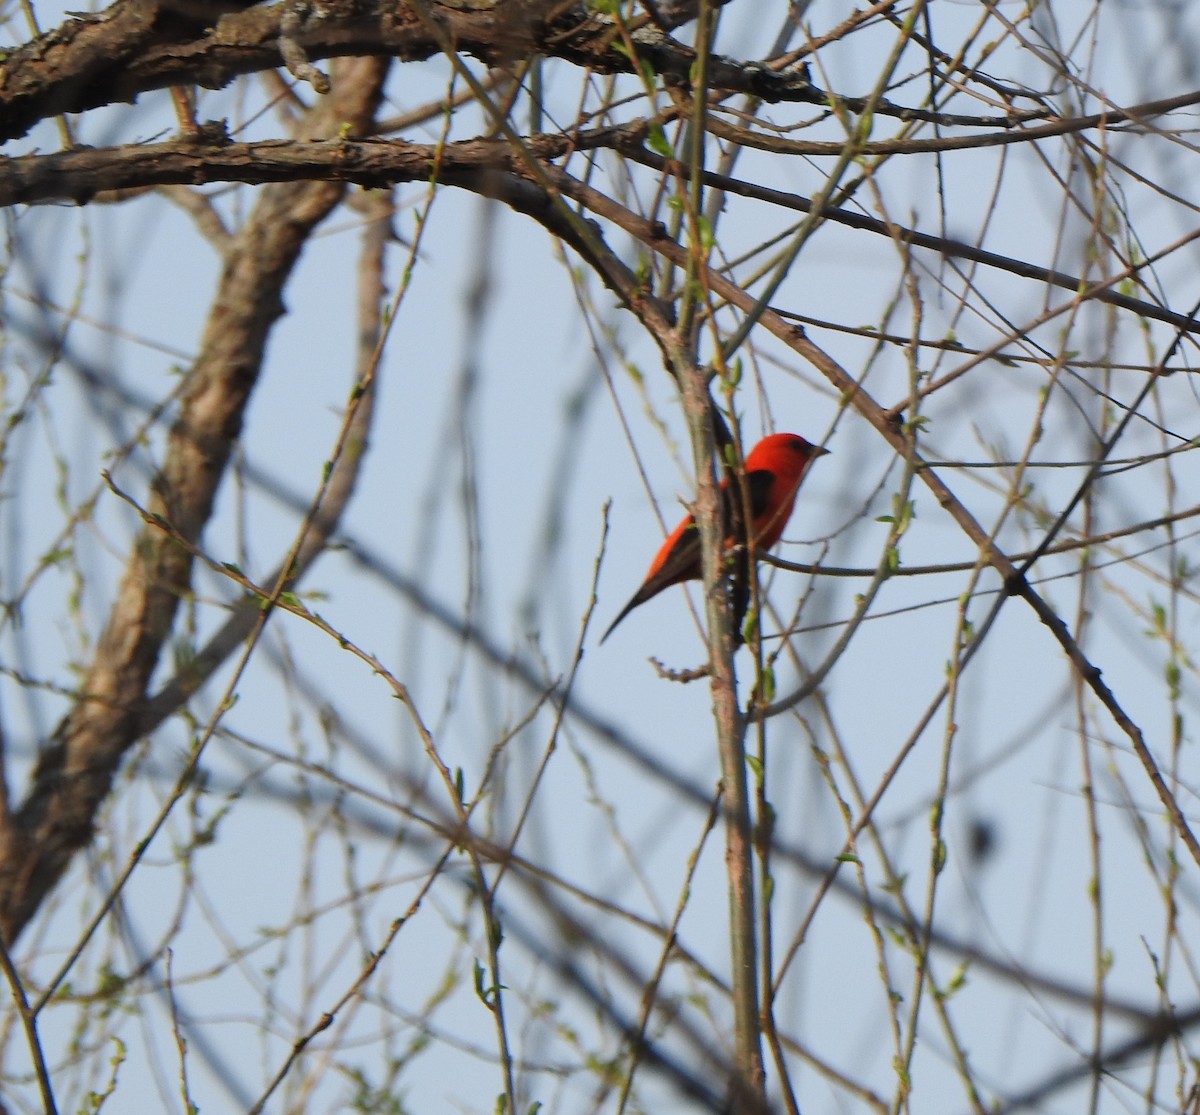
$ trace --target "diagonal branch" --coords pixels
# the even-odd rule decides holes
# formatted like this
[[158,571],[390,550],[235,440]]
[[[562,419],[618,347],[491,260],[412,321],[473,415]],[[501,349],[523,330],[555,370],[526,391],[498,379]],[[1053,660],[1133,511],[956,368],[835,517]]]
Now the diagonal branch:
[[[978,548],[988,564],[1000,574],[1010,595],[1023,597],[1051,633],[1088,688],[1101,703],[1129,741],[1174,827],[1194,860],[1200,866],[1200,843],[1189,825],[1173,792],[1165,781],[1138,725],[1131,719],[1065,624],[981,525],[944,482],[937,470],[915,456],[913,462],[918,475],[937,501]],[[769,309],[759,319],[765,329],[819,370],[840,394],[881,435],[898,455],[908,457],[913,451],[900,420],[883,408],[850,374],[799,329]],[[688,259],[688,249],[666,235],[666,231],[561,171],[552,168],[551,178],[562,193],[617,224],[679,267]],[[757,306],[754,298],[719,272],[709,267],[703,277],[714,293],[745,313]]]
[[[0,932],[12,943],[81,848],[91,840],[95,813],[108,794],[120,759],[140,736],[141,708],[162,648],[171,633],[180,598],[190,587],[192,555],[161,530],[144,529],[134,541],[124,576],[82,688],[84,696],[62,722],[38,759],[28,794],[0,831]],[[191,543],[197,543],[209,516],[258,375],[271,327],[283,311],[282,289],[313,229],[338,204],[344,188],[335,182],[281,184],[267,189],[227,256],[214,304],[150,500],[151,510]],[[369,59],[346,69],[338,91],[315,111],[309,127],[327,133],[348,120],[363,128],[377,106],[385,63]]]

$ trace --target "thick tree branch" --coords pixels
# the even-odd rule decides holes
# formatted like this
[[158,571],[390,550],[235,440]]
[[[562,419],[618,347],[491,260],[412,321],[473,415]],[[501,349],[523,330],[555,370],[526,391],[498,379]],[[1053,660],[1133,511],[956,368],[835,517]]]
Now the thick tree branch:
[[[28,795],[0,832],[0,933],[13,942],[79,850],[91,839],[94,815],[108,794],[119,761],[140,735],[140,711],[163,644],[170,634],[181,595],[189,590],[192,556],[161,530],[145,529],[135,540],[124,577],[82,688],[84,695],[39,756]],[[281,292],[312,230],[340,200],[343,186],[329,181],[278,185],[263,192],[255,212],[228,253],[215,302],[150,501],[151,510],[191,543],[197,542],[209,516],[260,367],[270,328],[283,311]],[[348,68],[336,94],[316,109],[309,127],[326,134],[348,120],[364,128],[377,106],[385,63],[369,60]]]
[[[492,65],[507,65],[543,54],[602,73],[632,73],[645,64],[668,83],[689,87],[696,53],[646,17],[622,27],[611,18],[569,0],[429,0],[423,5],[437,18],[436,28],[423,22],[412,0],[390,3],[325,0],[319,5],[294,0],[270,6],[255,6],[233,0],[177,0],[175,6],[151,0],[121,0],[100,15],[74,19],[12,52],[0,67],[0,142],[20,137],[41,119],[136,100],[142,93],[180,84],[220,89],[239,76],[285,66],[288,52],[298,50],[308,61],[345,56],[383,56],[417,62],[442,52],[438,31],[453,41],[456,50]],[[1006,129],[1048,115],[1044,108],[985,117],[948,113],[831,93],[813,85],[804,69],[713,55],[707,62],[706,82],[713,93],[739,93],[770,103],[837,104],[848,112],[868,111],[901,120],[922,120],[939,125]],[[685,7],[670,10],[671,19],[683,22]],[[632,42],[637,58],[631,58],[625,42]]]
[[[411,3],[373,4],[336,0],[305,6],[297,20],[295,5],[286,3],[265,7],[198,5],[188,19],[165,18],[179,13],[151,0],[121,0],[99,16],[74,19],[12,53],[0,68],[0,141],[20,137],[37,121],[64,112],[79,113],[113,103],[130,102],[146,91],[187,83],[218,89],[239,76],[284,65],[280,26],[286,23],[288,46],[299,48],[309,60],[342,56],[386,56],[405,61],[423,60],[441,52],[439,39],[419,17]],[[468,4],[459,0],[429,0],[428,6],[457,50],[497,66],[544,53],[607,72],[630,71],[633,62],[621,51],[617,24],[579,4],[554,0],[493,0]],[[771,100],[823,100],[801,74],[775,72],[762,65],[720,59],[714,74],[718,87]],[[686,82],[695,53],[652,24],[630,31],[640,53],[664,76]]]
[[[568,134],[538,134],[523,139],[524,156],[506,139],[476,138],[442,146],[381,139],[338,139],[301,143],[289,139],[253,143],[175,143],[76,150],[0,161],[0,206],[61,201],[88,202],[95,194],[167,185],[200,185],[218,182],[258,183],[325,179],[378,188],[427,179],[437,169],[443,182],[482,192],[480,172],[501,171],[527,175],[527,156],[546,163],[580,150],[611,149],[657,170],[687,175],[687,169],[643,148],[649,125],[644,121]],[[1190,315],[1125,293],[1126,273],[1087,284],[1079,277],[983,249],[963,241],[896,226],[862,213],[841,209],[826,209],[821,219],[923,248],[1057,287],[1190,333],[1200,333],[1200,321]],[[810,198],[711,172],[702,173],[705,183],[730,193],[805,213],[811,210]]]
[[224,13],[239,5],[234,0],[120,0],[100,14],[76,17],[7,55],[0,67],[0,129],[5,139],[21,135],[39,119],[119,100],[132,100],[132,96],[106,96],[119,76],[136,67],[144,53],[163,41],[186,40],[201,33]]

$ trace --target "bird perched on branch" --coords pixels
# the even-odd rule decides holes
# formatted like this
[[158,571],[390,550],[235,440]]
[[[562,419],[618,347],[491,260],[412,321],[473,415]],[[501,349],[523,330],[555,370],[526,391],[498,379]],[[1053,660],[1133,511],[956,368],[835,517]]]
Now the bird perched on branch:
[[[749,522],[749,534],[754,552],[765,552],[777,543],[792,512],[797,492],[808,468],[814,459],[829,452],[797,435],[783,433],[768,436],[759,442],[745,459],[746,487],[749,499],[746,517]],[[602,636],[601,644],[632,610],[670,586],[702,576],[700,534],[693,515],[689,514],[672,532],[659,549],[640,587]],[[727,479],[721,482],[722,516],[725,527],[725,548],[731,548],[740,540],[733,536],[731,501]]]

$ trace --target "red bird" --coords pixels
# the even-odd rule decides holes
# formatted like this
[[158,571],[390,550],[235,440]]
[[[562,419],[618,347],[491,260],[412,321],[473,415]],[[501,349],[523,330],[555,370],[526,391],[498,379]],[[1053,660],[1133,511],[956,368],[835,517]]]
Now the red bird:
[[[756,551],[767,551],[777,543],[791,514],[798,489],[811,462],[829,451],[793,434],[775,434],[762,439],[744,460],[749,502],[750,531]],[[666,539],[653,560],[640,587],[602,636],[601,644],[628,613],[670,586],[702,576],[700,537],[693,515],[689,514]],[[722,507],[724,522],[730,522],[726,479],[720,485],[723,494]],[[736,543],[727,525],[726,548]]]

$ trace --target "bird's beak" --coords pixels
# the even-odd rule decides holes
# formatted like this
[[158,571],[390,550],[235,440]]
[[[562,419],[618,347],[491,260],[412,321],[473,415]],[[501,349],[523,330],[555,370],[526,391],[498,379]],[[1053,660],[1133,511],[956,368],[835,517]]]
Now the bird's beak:
[[830,450],[822,446],[813,446],[813,456],[814,458],[830,454]]

